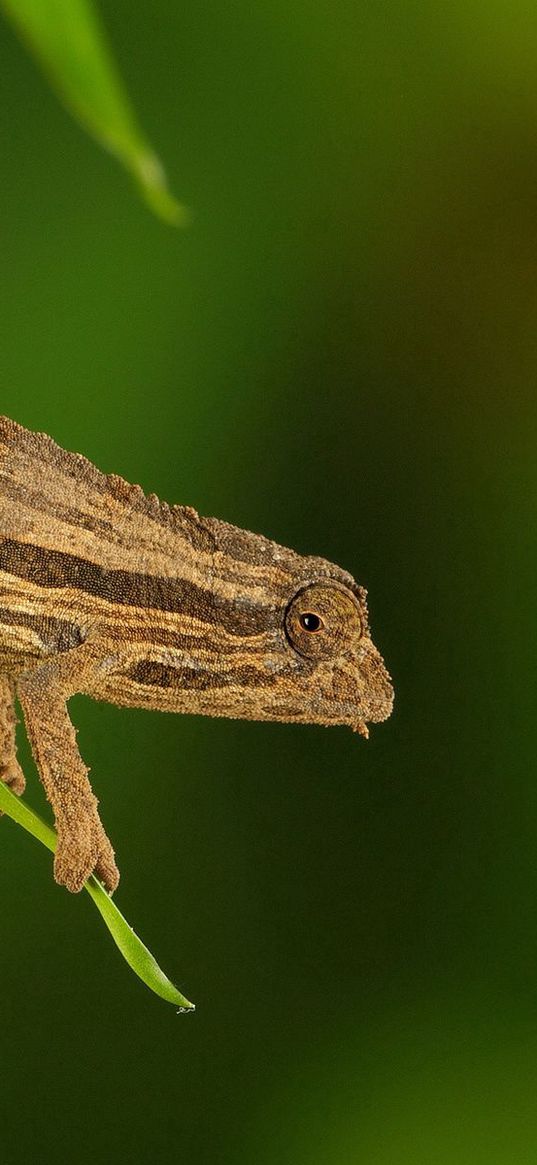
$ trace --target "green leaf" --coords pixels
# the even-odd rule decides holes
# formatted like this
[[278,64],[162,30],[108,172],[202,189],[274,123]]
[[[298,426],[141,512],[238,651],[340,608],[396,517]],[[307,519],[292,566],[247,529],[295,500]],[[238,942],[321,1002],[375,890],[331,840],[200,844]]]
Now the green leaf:
[[6,14],[41,64],[62,101],[88,132],[117,157],[134,177],[147,203],[156,214],[169,223],[180,224],[187,220],[186,208],[178,203],[168,189],[163,167],[140,130],[124,89],[98,15],[91,0],[0,0]]
[[[185,998],[164,974],[151,953],[131,928],[99,881],[93,875],[85,884],[85,888],[100,912],[115,942],[126,961],[138,976],[155,994],[174,1004],[182,1011],[194,1011],[194,1005]],[[0,781],[0,809],[40,841],[49,849],[54,852],[57,842],[57,835],[26,803],[12,793],[4,783]]]

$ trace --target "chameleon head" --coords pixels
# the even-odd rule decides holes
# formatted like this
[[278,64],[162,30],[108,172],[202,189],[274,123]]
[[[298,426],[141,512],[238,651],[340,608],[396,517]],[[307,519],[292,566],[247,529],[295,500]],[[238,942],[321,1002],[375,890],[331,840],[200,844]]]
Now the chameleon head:
[[294,671],[302,691],[302,714],[296,718],[326,723],[348,724],[363,735],[368,736],[367,722],[380,722],[390,715],[393,705],[393,688],[382,658],[372,642],[369,634],[365,590],[356,586],[351,588],[334,580],[325,579],[305,586],[294,595],[285,611],[284,630],[290,653],[290,688]]
[[213,576],[215,604],[213,629],[220,633],[218,586],[224,587],[223,604],[231,602],[235,614],[228,619],[228,635],[220,639],[222,654],[216,668],[220,673],[220,694],[213,687],[211,713],[257,719],[349,726],[367,738],[367,723],[385,720],[392,712],[394,691],[386,667],[370,636],[365,590],[343,569],[318,556],[305,556],[260,536],[213,519],[202,519],[214,539]]
[[347,572],[321,558],[302,556],[269,540],[212,519],[198,519],[197,531],[207,537],[207,558],[199,550],[195,566],[205,566],[196,584],[171,581],[162,592],[160,583],[155,598],[165,605],[173,625],[171,642],[169,624],[159,647],[159,612],[151,612],[151,632],[144,655],[123,672],[120,683],[114,685],[114,701],[175,711],[258,720],[347,725],[367,737],[367,722],[384,720],[392,713],[393,687],[382,659],[370,637],[365,592]]

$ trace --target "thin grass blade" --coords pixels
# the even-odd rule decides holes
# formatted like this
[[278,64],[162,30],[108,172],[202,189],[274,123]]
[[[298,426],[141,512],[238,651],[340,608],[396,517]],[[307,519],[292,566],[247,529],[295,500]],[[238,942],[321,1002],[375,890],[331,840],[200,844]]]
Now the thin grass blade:
[[169,191],[163,167],[139,127],[124,88],[98,14],[91,0],[0,0],[5,13],[41,65],[61,100],[87,131],[118,158],[135,179],[144,198],[155,214],[171,224],[183,224],[187,218],[186,210]]
[[[85,883],[85,888],[101,914],[114,940],[125,960],[136,974],[155,994],[172,1003],[181,1011],[194,1011],[194,1005],[184,997],[165,975],[148,949],[134,932],[100,882],[93,876]],[[56,851],[57,835],[22,799],[16,796],[0,780],[0,809],[50,850]]]

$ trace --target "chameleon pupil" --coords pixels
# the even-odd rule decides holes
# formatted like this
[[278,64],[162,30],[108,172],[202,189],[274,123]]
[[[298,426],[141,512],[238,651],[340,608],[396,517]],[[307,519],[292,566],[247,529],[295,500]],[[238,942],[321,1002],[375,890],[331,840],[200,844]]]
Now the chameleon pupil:
[[300,623],[303,629],[309,632],[315,632],[321,629],[322,623],[320,617],[312,613],[305,613],[300,616]]

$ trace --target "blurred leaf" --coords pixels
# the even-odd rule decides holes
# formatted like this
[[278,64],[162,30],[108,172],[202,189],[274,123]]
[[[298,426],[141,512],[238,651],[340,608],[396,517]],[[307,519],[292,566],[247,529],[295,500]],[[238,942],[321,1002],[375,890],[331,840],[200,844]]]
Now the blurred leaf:
[[[194,1011],[194,1005],[185,998],[164,974],[149,951],[131,928],[99,881],[93,875],[85,884],[85,888],[97,906],[116,944],[127,962],[137,975],[155,994],[174,1004],[182,1011]],[[2,781],[0,781],[0,811],[4,812],[52,851],[56,849],[57,835],[26,803],[12,793]]]
[[138,126],[117,70],[96,10],[90,0],[0,0],[7,15],[40,62],[63,102],[84,127],[106,148],[116,155],[135,179],[147,203],[156,214],[169,223],[178,224],[186,221],[186,209],[170,194],[162,166]]

